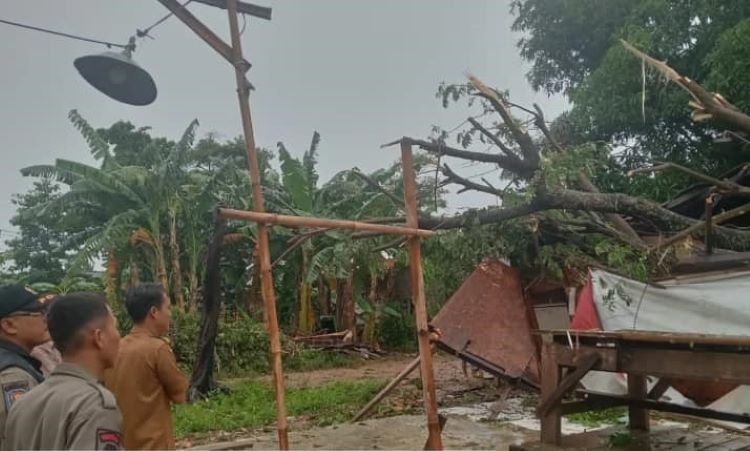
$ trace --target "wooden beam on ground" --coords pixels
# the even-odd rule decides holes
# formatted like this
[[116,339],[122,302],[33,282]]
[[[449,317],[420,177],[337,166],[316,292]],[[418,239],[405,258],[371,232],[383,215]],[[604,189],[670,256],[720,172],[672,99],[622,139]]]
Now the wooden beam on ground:
[[[438,415],[436,394],[432,360],[432,350],[427,315],[421,257],[421,246],[419,235],[415,234],[409,238],[410,266],[412,297],[417,329],[424,405],[428,426],[427,449],[443,449],[441,434],[440,421]],[[404,187],[405,209],[407,221],[407,226],[414,229],[418,228],[417,190],[411,145],[407,142],[401,142],[402,168]]]
[[362,419],[404,379],[416,369],[420,365],[421,358],[418,356],[413,360],[377,394],[360,410],[352,420],[352,422],[356,422]]
[[418,229],[417,226],[405,227],[346,220],[284,215],[253,211],[247,211],[225,208],[220,208],[219,212],[220,216],[227,219],[243,220],[263,224],[271,224],[280,225],[292,228],[317,228],[344,229],[356,231],[363,231],[406,236],[429,237],[433,236],[437,233],[430,230]]
[[561,380],[559,384],[552,393],[543,397],[537,409],[537,414],[542,417],[548,414],[552,408],[559,404],[566,393],[573,389],[578,382],[601,360],[598,354],[592,353],[581,357],[577,366]]

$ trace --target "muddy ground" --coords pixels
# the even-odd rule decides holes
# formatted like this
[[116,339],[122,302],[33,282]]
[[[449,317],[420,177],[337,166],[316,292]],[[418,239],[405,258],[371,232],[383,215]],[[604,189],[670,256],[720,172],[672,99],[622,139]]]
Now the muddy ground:
[[[445,449],[507,449],[511,445],[539,438],[539,423],[533,412],[538,400],[536,394],[524,388],[509,385],[481,373],[464,372],[461,361],[447,354],[437,353],[434,362],[438,401],[441,413],[448,418],[443,435]],[[416,370],[392,392],[364,422],[344,423],[326,427],[311,427],[307,418],[290,418],[290,444],[293,449],[422,449],[427,435],[425,419],[423,415],[419,376]],[[341,368],[303,373],[289,373],[285,375],[286,386],[309,386],[340,380],[382,379],[389,380],[401,371],[413,359],[415,355],[393,354],[386,357],[366,362],[354,368]],[[277,449],[276,434],[271,426],[259,430],[213,434],[199,449]],[[662,418],[652,420],[653,426],[674,430],[700,429],[714,433],[727,434],[726,432],[684,422],[677,422]],[[605,428],[612,425],[586,425],[574,423],[563,418],[563,434],[570,434]],[[187,447],[195,443],[183,442],[177,445]]]

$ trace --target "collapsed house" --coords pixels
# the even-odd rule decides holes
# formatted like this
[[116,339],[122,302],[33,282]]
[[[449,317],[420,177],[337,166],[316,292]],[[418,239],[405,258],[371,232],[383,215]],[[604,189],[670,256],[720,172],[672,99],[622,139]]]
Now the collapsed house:
[[[568,329],[572,347],[578,331],[620,331],[625,330],[717,335],[750,336],[750,313],[745,306],[745,293],[750,292],[750,269],[735,258],[735,268],[690,274],[684,273],[657,282],[643,283],[599,269],[592,269],[575,296],[568,296],[564,287],[548,282],[538,282],[524,290],[519,271],[500,261],[483,262],[446,303],[431,323],[441,334],[438,346],[461,359],[494,375],[537,387],[540,381],[540,342],[534,331],[538,329]],[[750,388],[723,382],[704,382],[670,379],[661,399],[678,404],[741,414],[750,411]],[[586,390],[617,395],[626,395],[628,390],[625,375],[592,371],[580,381]],[[650,377],[647,384],[652,388],[659,380]],[[723,422],[727,426],[745,428],[743,424]]]

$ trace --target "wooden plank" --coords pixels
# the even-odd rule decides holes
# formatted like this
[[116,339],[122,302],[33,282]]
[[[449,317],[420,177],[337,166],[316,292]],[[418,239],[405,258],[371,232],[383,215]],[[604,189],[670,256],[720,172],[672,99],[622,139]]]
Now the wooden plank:
[[705,408],[691,407],[646,399],[637,399],[625,396],[613,395],[604,395],[600,393],[584,392],[591,398],[599,398],[613,400],[619,400],[630,406],[640,407],[644,409],[675,413],[704,418],[750,424],[750,415],[727,412],[723,412]]
[[[628,409],[629,427],[631,430],[650,431],[648,411],[640,407],[630,404]],[[646,376],[633,374],[627,374],[628,392],[630,398],[641,399],[645,399],[647,395],[647,391]]]
[[[432,354],[424,288],[424,281],[421,257],[421,244],[419,235],[412,235],[408,241],[409,245],[412,298],[416,323],[420,360],[420,367],[423,389],[423,399],[425,411],[427,417],[428,435],[426,449],[443,449],[442,442],[440,420],[438,415],[436,393],[432,361]],[[401,142],[401,148],[406,222],[406,226],[416,230],[418,226],[417,188],[411,144],[407,142]]]
[[627,348],[619,350],[619,371],[661,377],[680,377],[698,380],[716,381],[717,380],[742,384],[750,384],[750,353],[731,353],[700,350],[666,350],[643,348]]
[[356,422],[360,420],[369,413],[372,408],[376,405],[386,396],[404,379],[420,365],[421,358],[418,356],[411,362],[378,393],[362,408],[352,420],[352,422]]
[[[542,336],[541,375],[541,393],[542,399],[547,399],[554,393],[558,386],[560,377],[560,369],[557,362],[554,344],[550,335]],[[541,427],[541,441],[546,444],[557,445],[560,443],[561,435],[561,409],[559,403],[550,408],[545,415],[540,417]]]
[[429,237],[435,235],[434,231],[419,229],[415,226],[406,227],[347,220],[312,217],[305,217],[262,212],[248,211],[225,208],[220,208],[219,213],[223,218],[249,221],[261,224],[271,224],[280,225],[292,228],[318,228],[345,229],[355,231],[364,231],[405,236]]
[[750,336],[744,335],[691,334],[682,333],[647,331],[584,331],[562,330],[541,330],[532,332],[538,334],[551,334],[561,342],[566,342],[569,334],[572,338],[591,339],[586,342],[595,342],[599,340],[612,341],[626,341],[645,342],[657,344],[667,344],[708,345],[750,347]]
[[602,359],[597,353],[589,353],[580,357],[578,366],[563,378],[553,392],[546,396],[542,396],[542,399],[537,409],[537,415],[542,417],[548,413],[552,407],[558,405],[566,394]]
[[655,376],[661,378],[684,378],[713,381],[718,380],[741,384],[750,384],[750,353],[734,353],[703,350],[678,350],[631,347],[626,348],[582,346],[577,350],[570,349],[567,345],[553,344],[559,366],[576,367],[576,355],[585,352],[594,351],[601,356],[600,362],[594,366],[593,370],[630,373]]
[[561,415],[567,415],[577,413],[609,409],[609,408],[627,405],[627,401],[619,399],[589,398],[583,400],[564,402],[560,405]]
[[661,378],[652,388],[648,393],[647,398],[654,400],[659,400],[670,387],[672,383],[666,378]]

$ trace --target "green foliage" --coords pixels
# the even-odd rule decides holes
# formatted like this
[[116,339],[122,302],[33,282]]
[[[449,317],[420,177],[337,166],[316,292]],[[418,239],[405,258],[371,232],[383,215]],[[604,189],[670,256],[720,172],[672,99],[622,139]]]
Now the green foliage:
[[59,186],[50,178],[44,177],[34,182],[33,188],[25,194],[13,196],[12,202],[17,208],[17,213],[10,221],[12,225],[18,228],[20,236],[5,241],[8,248],[6,252],[6,258],[12,262],[9,269],[16,274],[16,279],[22,283],[33,284],[42,282],[56,284],[62,281],[68,258],[65,251],[61,249],[65,236],[62,230],[64,218],[57,215],[47,215],[33,216],[28,213],[61,197]]
[[[264,373],[269,371],[269,359],[270,351],[267,333],[263,325],[243,314],[236,320],[220,321],[215,353],[217,371],[223,374]],[[188,314],[173,310],[173,325],[170,331],[170,337],[177,360],[187,366],[192,366],[194,357],[198,348],[199,324],[199,316],[194,314]]]
[[627,409],[622,407],[615,407],[608,409],[571,414],[567,417],[570,421],[589,427],[598,427],[604,425],[615,425],[622,422],[623,417],[627,415]]
[[[215,396],[206,400],[187,405],[176,406],[174,417],[175,432],[178,437],[183,437],[189,434],[213,431],[232,431],[243,429],[255,428],[273,423],[276,417],[274,393],[271,384],[258,381],[247,381],[234,386],[231,394]],[[286,390],[286,399],[287,409],[290,416],[309,416],[315,425],[323,426],[347,420],[378,391],[384,386],[384,382],[377,380],[365,380],[354,382],[336,382],[323,385],[307,387],[291,387]]]
[[[642,67],[639,61],[623,49],[619,41],[622,37],[659,60],[665,60],[680,73],[721,93],[742,109],[750,105],[750,95],[743,87],[747,85],[747,37],[750,3],[740,1],[699,0],[687,2],[680,0],[627,0],[612,2],[592,0],[551,1],[543,0],[514,0],[513,11],[516,15],[514,30],[525,33],[518,43],[521,54],[533,66],[527,75],[534,88],[552,93],[564,92],[573,103],[573,109],[566,119],[573,130],[567,137],[576,142],[603,140],[618,146],[619,165],[622,172],[655,161],[674,161],[712,173],[720,173],[748,159],[750,152],[744,144],[736,143],[719,146],[712,142],[718,133],[709,126],[691,122],[687,105],[689,97],[675,86],[663,83],[661,75],[646,69],[646,87],[644,100]],[[667,182],[657,184],[659,190],[674,185],[675,175],[659,174],[654,179],[669,178]],[[639,186],[636,195],[650,194],[643,186]],[[662,199],[666,196],[660,191],[653,198]]]
[[408,352],[416,350],[417,346],[417,342],[416,327],[413,313],[409,307],[410,303],[407,299],[398,303],[394,303],[387,307],[393,310],[395,314],[386,315],[381,319],[378,335],[380,342],[386,349],[390,349]]

